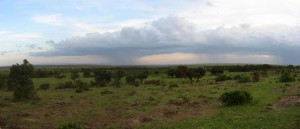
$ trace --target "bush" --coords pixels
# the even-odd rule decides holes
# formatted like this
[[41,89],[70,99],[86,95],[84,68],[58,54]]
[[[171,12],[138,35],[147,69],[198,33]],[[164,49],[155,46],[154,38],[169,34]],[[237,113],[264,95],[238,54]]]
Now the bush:
[[147,80],[143,83],[146,85],[160,85],[161,84],[160,80]]
[[40,85],[39,88],[43,90],[48,90],[50,88],[50,84],[48,83],[44,83]]
[[292,75],[291,72],[287,71],[283,71],[279,79],[280,82],[292,82],[296,80]]
[[243,75],[242,74],[238,80],[239,83],[243,83],[250,82],[251,81],[250,77],[244,74]]
[[232,91],[223,93],[220,98],[220,100],[221,100],[223,104],[230,106],[235,105],[239,105],[249,103],[251,102],[252,98],[251,94],[249,92],[245,91],[235,90],[237,91]]
[[171,89],[179,86],[175,83],[171,83],[169,86],[170,90]]
[[136,80],[134,84],[135,87],[139,87],[139,81]]
[[75,88],[76,86],[77,88],[75,91],[76,93],[80,93],[84,91],[88,91],[89,89],[89,88],[88,84],[80,80],[76,80],[75,84]]
[[76,124],[72,124],[70,123],[68,124],[64,124],[58,127],[57,129],[84,129],[82,127]]
[[76,88],[75,84],[71,81],[66,81],[68,82],[57,84],[59,85],[54,88],[56,89],[65,89],[72,88]]
[[224,74],[218,74],[215,80],[217,82],[229,80],[233,79],[231,77]]
[[100,92],[102,96],[103,95],[110,94],[114,94],[114,92],[107,90],[102,91]]
[[252,77],[252,81],[255,82],[259,82],[260,78],[260,73],[256,71],[257,72],[253,72]]

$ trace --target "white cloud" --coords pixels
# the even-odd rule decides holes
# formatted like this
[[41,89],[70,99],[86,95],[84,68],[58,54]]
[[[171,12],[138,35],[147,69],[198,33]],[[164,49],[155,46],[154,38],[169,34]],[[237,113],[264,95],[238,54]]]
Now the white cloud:
[[50,15],[36,16],[32,17],[32,19],[33,21],[38,23],[52,25],[57,25],[59,26],[64,24],[64,21],[60,14],[54,14]]
[[[156,55],[167,56],[160,54],[181,53],[188,53],[210,55],[227,55],[228,58],[222,57],[224,59],[234,62],[239,60],[244,63],[243,58],[229,55],[252,55],[247,57],[253,61],[254,58],[266,59],[266,62],[272,62],[267,58],[263,58],[259,56],[252,56],[255,55],[268,55],[280,58],[287,63],[297,63],[296,56],[300,54],[298,50],[300,47],[298,35],[300,34],[300,28],[296,28],[288,26],[274,26],[270,28],[264,27],[253,27],[249,24],[242,24],[238,26],[228,27],[221,27],[214,29],[210,29],[203,31],[198,31],[194,29],[197,24],[190,23],[186,19],[173,16],[168,16],[170,17],[161,18],[144,27],[138,28],[123,28],[122,30],[110,33],[92,33],[81,36],[71,38],[52,44],[53,49],[42,52],[32,53],[32,55],[39,56],[76,56],[99,55],[106,57],[112,64],[129,64],[136,63],[137,59],[149,59],[147,60],[158,59],[147,55]],[[212,57],[216,61],[216,57]],[[282,61],[278,59],[277,61]]]
[[30,32],[20,33],[5,31],[7,32],[5,32],[1,34],[0,35],[0,39],[1,37],[0,41],[9,42],[15,42],[24,41],[22,42],[27,41],[31,41],[35,39],[43,38],[44,36],[42,34],[35,32]]

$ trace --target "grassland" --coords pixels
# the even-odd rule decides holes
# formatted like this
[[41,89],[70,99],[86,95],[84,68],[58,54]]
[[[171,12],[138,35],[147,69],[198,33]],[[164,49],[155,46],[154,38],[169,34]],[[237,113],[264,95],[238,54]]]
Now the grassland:
[[[159,80],[163,83],[159,85],[147,85],[143,84],[137,87],[126,84],[124,77],[119,88],[111,86],[103,87],[93,87],[88,91],[77,93],[72,89],[54,89],[58,84],[68,81],[72,81],[69,74],[64,79],[48,78],[34,78],[33,81],[38,93],[40,100],[25,102],[14,102],[12,92],[4,90],[0,90],[0,127],[5,128],[40,129],[38,128],[51,129],[67,123],[76,123],[85,128],[90,129],[114,128],[165,129],[184,129],[182,128],[200,129],[287,129],[300,127],[300,82],[296,81],[291,83],[279,83],[278,80],[279,75],[273,71],[269,71],[268,76],[262,77],[259,82],[239,83],[233,80],[221,82],[215,82],[215,76],[208,74],[201,78],[199,82],[194,81],[192,85],[188,79],[169,78],[163,71],[158,74],[152,74],[145,80]],[[221,94],[227,91],[238,90],[236,89],[245,90],[251,93],[254,99],[250,104],[229,107],[222,105],[219,99]],[[39,85],[46,82],[50,84],[50,90],[40,90]],[[88,83],[95,78],[83,78],[82,73],[79,79]],[[178,87],[169,87],[169,83],[177,83]],[[233,74],[241,74],[239,73],[230,73]]]

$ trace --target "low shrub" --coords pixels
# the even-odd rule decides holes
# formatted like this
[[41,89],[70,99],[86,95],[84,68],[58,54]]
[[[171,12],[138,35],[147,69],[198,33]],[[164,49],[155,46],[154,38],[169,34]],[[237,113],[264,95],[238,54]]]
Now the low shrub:
[[83,128],[79,125],[78,124],[68,123],[69,124],[64,124],[59,126],[57,129],[85,129]]
[[88,84],[80,80],[76,80],[75,85],[76,89],[77,88],[75,91],[76,93],[80,93],[84,91],[88,91],[89,89],[89,88]]
[[279,79],[280,82],[292,82],[296,80],[293,75],[292,75],[290,71],[283,71]]
[[161,81],[159,80],[147,80],[143,83],[146,85],[160,85],[161,83]]
[[250,76],[248,76],[244,74],[243,75],[242,74],[238,80],[239,83],[244,83],[252,81],[251,80]]
[[44,90],[48,90],[50,88],[50,84],[48,83],[44,83],[40,85],[39,88],[39,89]]
[[65,89],[72,88],[76,88],[75,84],[71,81],[66,81],[68,82],[57,84],[59,85],[54,88],[56,89]]
[[215,80],[217,82],[229,80],[233,79],[231,77],[225,74],[218,74]]
[[178,87],[179,86],[175,83],[170,83],[169,87],[170,89]]
[[101,91],[101,95],[110,94],[114,94],[114,92],[107,90],[103,90],[105,91]]
[[230,106],[235,105],[239,105],[243,104],[250,103],[252,99],[252,97],[250,93],[246,91],[236,90],[237,91],[232,91],[223,93],[220,98],[220,100],[221,100],[223,104]]

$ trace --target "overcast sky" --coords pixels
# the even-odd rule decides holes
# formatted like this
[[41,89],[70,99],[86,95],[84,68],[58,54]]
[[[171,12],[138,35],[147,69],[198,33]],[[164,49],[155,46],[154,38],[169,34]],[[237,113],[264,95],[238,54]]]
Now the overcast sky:
[[300,64],[300,0],[295,0],[0,0],[0,66],[9,65],[22,62],[23,59],[27,59],[34,64],[112,64],[117,65],[140,64],[185,64],[208,63],[259,63],[282,64]]

